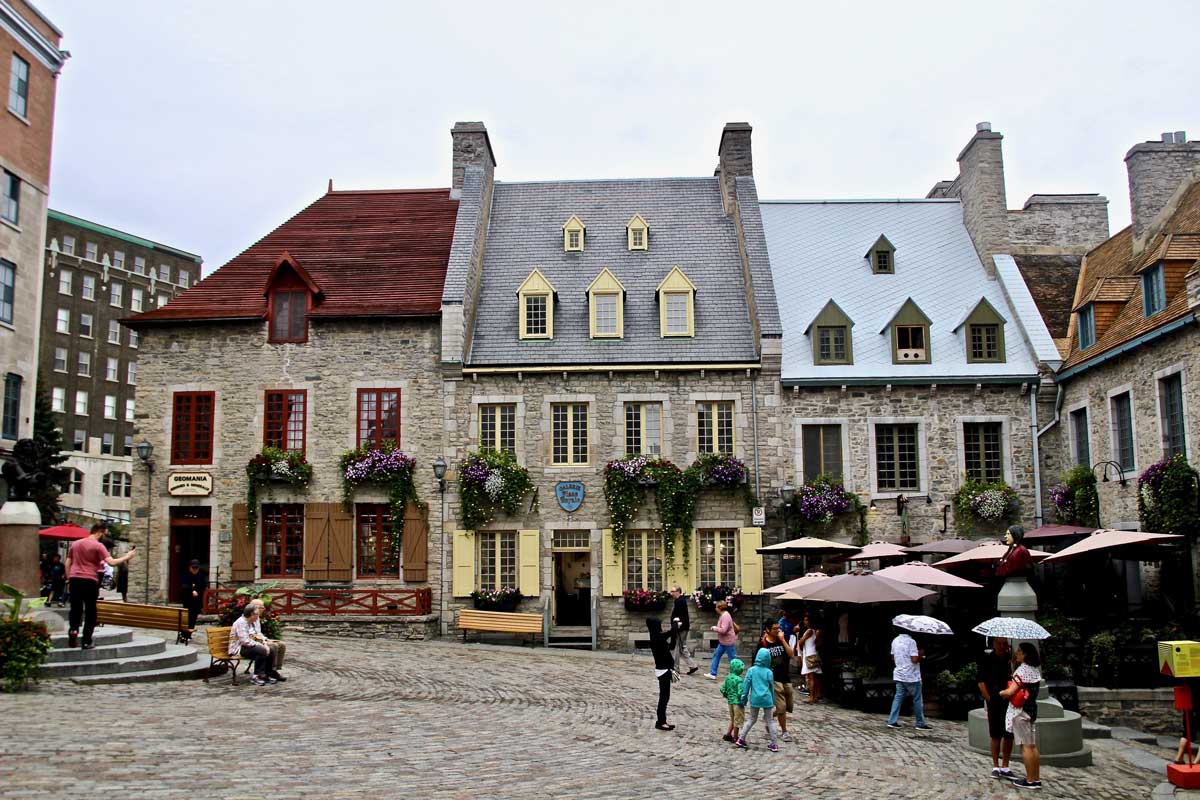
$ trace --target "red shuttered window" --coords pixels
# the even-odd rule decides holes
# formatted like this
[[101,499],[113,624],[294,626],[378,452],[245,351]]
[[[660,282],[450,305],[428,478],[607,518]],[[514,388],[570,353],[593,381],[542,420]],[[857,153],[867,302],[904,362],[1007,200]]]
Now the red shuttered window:
[[300,504],[287,504],[262,506],[263,543],[262,548],[262,577],[299,577],[303,575],[304,561],[304,506]]
[[400,411],[401,393],[399,389],[358,389],[358,444],[379,448],[384,441],[390,440],[398,445],[400,441]]
[[215,400],[215,392],[176,392],[173,397],[173,413],[171,459],[171,464],[206,464],[213,462],[213,423]]
[[358,504],[356,508],[357,512],[357,575],[360,579],[366,577],[398,578],[400,574],[399,551],[393,538],[390,510],[388,504]]
[[264,445],[278,448],[282,450],[305,453],[306,405],[307,390],[279,390],[266,392],[265,397],[264,430]]

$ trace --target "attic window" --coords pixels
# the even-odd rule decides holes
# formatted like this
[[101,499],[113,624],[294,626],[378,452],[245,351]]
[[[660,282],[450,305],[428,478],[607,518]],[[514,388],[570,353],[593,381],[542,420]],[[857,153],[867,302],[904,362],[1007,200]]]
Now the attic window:
[[1165,294],[1164,268],[1161,262],[1142,273],[1143,303],[1144,316],[1149,317],[1165,309],[1166,305]]
[[623,308],[624,288],[608,268],[604,268],[588,287],[587,292],[589,303],[590,333],[592,338],[623,338]]
[[554,303],[555,290],[538,269],[534,269],[518,289],[519,335],[520,339],[553,339]]
[[881,235],[866,254],[874,274],[894,274],[894,261],[895,248],[885,235]]
[[854,323],[831,298],[805,330],[805,336],[812,336],[813,365],[853,364],[852,327]]
[[572,215],[563,226],[564,242],[564,250],[568,252],[583,252],[585,243],[585,227],[582,222],[578,217]]
[[307,309],[308,293],[305,289],[277,289],[271,293],[270,330],[269,342],[307,342]]
[[926,334],[926,327],[921,325],[900,325],[895,327],[896,341],[896,355],[897,363],[920,363],[927,361]]
[[695,330],[694,313],[694,304],[695,286],[676,265],[658,287],[660,322],[660,336],[665,337],[693,337]]
[[638,213],[627,223],[627,246],[630,251],[648,249],[648,226],[644,219]]
[[1000,315],[986,298],[981,298],[974,308],[953,331],[956,333],[965,326],[965,344],[968,363],[1003,363],[1005,359],[1004,327],[1006,320]]
[[1078,345],[1081,350],[1085,350],[1090,347],[1095,343],[1095,337],[1094,308],[1090,303],[1078,310]]
[[891,252],[887,250],[878,250],[874,252],[875,260],[875,273],[892,273]]

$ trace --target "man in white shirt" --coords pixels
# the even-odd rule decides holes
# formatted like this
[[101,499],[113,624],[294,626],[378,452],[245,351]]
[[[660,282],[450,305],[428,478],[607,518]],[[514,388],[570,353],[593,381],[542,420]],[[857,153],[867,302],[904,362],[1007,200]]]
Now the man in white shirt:
[[251,681],[256,685],[265,685],[278,682],[268,676],[272,663],[272,655],[261,634],[255,633],[254,625],[258,617],[258,608],[252,604],[247,604],[243,610],[243,616],[238,618],[231,627],[228,650],[229,655],[252,659],[254,674]]
[[268,646],[272,655],[272,666],[267,675],[278,682],[283,682],[288,680],[277,671],[281,668],[285,654],[286,646],[283,642],[267,638],[262,632],[262,618],[265,613],[265,602],[259,598],[253,598],[248,605],[255,605],[258,610],[258,614],[253,624],[254,633],[261,637],[260,641]]
[[912,696],[913,706],[916,723],[915,727],[919,730],[929,730],[924,715],[920,663],[924,655],[912,637],[900,630],[890,646],[894,664],[893,676],[896,684],[895,695],[887,723],[889,728],[900,728],[899,717],[905,696]]

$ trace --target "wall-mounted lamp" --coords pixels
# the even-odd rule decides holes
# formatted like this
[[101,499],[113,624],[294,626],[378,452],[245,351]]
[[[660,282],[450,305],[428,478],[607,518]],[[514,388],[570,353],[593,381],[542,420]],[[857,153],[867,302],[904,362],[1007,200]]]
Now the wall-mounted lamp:
[[1098,466],[1103,466],[1102,482],[1109,482],[1108,472],[1110,466],[1115,468],[1118,478],[1119,484],[1123,487],[1127,485],[1127,481],[1120,463],[1114,460],[1103,461],[1093,465],[1091,469],[1094,471]]
[[932,500],[931,494],[927,494],[926,497],[926,505],[932,505],[933,501]]
[[447,469],[447,464],[443,457],[439,454],[432,463],[432,467],[435,477],[438,481],[439,493],[445,494],[446,486],[445,476]]
[[870,511],[877,511],[877,508],[876,503],[874,499],[872,499],[869,504],[868,509]]
[[784,484],[779,491],[780,497],[785,505],[789,505],[795,500],[796,489],[790,482]]

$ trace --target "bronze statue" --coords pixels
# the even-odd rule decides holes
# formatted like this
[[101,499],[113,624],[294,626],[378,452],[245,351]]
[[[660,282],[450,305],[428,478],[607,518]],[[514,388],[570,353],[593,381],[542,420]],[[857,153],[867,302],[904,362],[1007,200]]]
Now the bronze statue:
[[15,501],[32,501],[35,488],[42,481],[43,475],[40,469],[40,446],[34,439],[20,439],[13,448],[12,459],[5,462],[0,470],[8,486],[9,499]]
[[1008,528],[1003,541],[1009,546],[1007,551],[998,563],[996,572],[998,577],[1014,577],[1027,575],[1031,569],[1033,560],[1028,550],[1022,542],[1024,537],[1024,529],[1015,525]]

